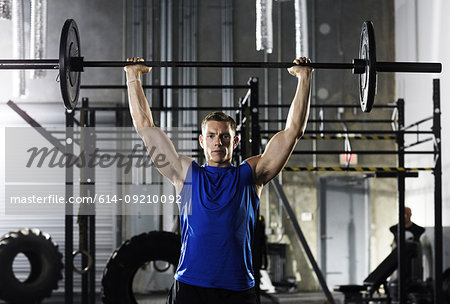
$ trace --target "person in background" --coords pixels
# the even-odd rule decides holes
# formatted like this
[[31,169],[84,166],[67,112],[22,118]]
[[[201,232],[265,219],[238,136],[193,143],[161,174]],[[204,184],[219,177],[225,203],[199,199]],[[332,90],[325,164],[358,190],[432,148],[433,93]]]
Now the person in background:
[[[405,239],[406,241],[410,241],[419,242],[420,240],[421,235],[425,232],[424,228],[412,222],[411,218],[412,214],[412,211],[410,207],[405,207]],[[394,241],[395,245],[397,242],[397,238],[398,224],[391,226],[390,229],[391,233],[393,233],[394,237]]]

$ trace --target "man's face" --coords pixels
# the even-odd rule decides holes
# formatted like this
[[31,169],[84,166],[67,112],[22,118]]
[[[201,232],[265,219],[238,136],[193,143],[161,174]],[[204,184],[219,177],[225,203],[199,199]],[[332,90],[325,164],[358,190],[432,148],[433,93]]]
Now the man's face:
[[405,224],[407,224],[411,223],[411,219],[412,213],[411,209],[409,207],[405,207]]
[[229,123],[225,122],[211,120],[207,122],[199,138],[200,144],[204,151],[204,154],[208,165],[211,166],[223,167],[231,165],[231,160],[233,151],[237,146],[239,139],[231,128]]

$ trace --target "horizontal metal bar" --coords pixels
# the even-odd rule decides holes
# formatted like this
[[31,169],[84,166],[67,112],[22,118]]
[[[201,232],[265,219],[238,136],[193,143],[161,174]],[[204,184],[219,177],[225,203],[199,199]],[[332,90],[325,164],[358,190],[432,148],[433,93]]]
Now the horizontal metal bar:
[[[397,134],[400,132],[396,131],[374,130],[347,130],[347,133],[352,134]],[[344,132],[341,130],[307,130],[306,129],[305,134],[341,134]],[[402,131],[403,134],[433,134],[433,131]],[[265,134],[274,134],[280,131],[278,130],[261,130],[260,133]]]
[[[332,136],[328,135],[322,136],[314,136],[304,135],[306,136],[302,136],[302,140],[346,140],[344,139],[353,140],[396,140],[396,136]],[[263,136],[260,138],[269,139],[270,139],[274,136]]]
[[[400,153],[399,151],[391,150],[356,150],[352,151],[336,150],[335,151],[331,150],[327,150],[311,151],[303,150],[301,151],[293,151],[293,154],[362,154],[396,154]],[[408,154],[435,154],[435,152],[433,151],[404,151],[401,153]]]
[[[96,150],[99,152],[110,153],[121,153],[119,152],[129,153],[123,155],[124,157],[135,156],[140,156],[149,157],[150,159],[150,155],[147,152],[146,147],[145,149],[141,149],[133,153],[132,153],[131,149],[100,149]],[[204,150],[198,149],[185,149],[177,148],[176,150],[179,152],[200,152]],[[96,157],[101,157],[101,155],[95,154],[93,155]],[[139,152],[141,153],[136,153]]]
[[[84,67],[123,67],[129,65],[142,64],[151,67],[198,67],[221,68],[288,68],[297,65],[292,62],[228,62],[206,61],[145,61],[136,63],[125,61],[85,61],[83,64]],[[311,67],[315,69],[353,69],[354,65],[353,63],[319,63],[313,62],[311,63],[303,63],[298,65]]]
[[[104,129],[96,127],[88,127],[90,128],[94,130],[95,130],[95,134],[119,134],[117,135],[130,134],[135,135],[135,139],[140,141],[141,139],[138,135],[134,127],[113,127],[109,129]],[[196,129],[192,131],[188,130],[184,130],[180,128],[173,128],[173,130],[164,130],[165,133],[188,134],[193,133],[199,131]],[[67,132],[63,131],[52,131],[51,133],[57,133],[64,134]],[[81,132],[81,131],[74,130],[73,133],[78,136]]]
[[[123,157],[126,158],[139,158],[137,159],[145,158],[149,157],[148,153],[141,153],[139,154],[123,154]],[[198,158],[200,154],[195,154],[183,153],[183,155],[191,157],[196,157]],[[188,151],[184,151],[187,152],[191,152],[189,149]],[[105,151],[98,151],[100,152],[104,152]],[[107,153],[109,153],[110,152],[105,152]],[[98,157],[100,156],[95,156]]]
[[[288,68],[296,65],[291,62],[229,62],[207,61],[144,61],[137,63],[153,67],[199,67],[222,68]],[[376,68],[377,72],[400,72],[423,73],[440,73],[442,70],[442,63],[399,62],[376,62]],[[59,69],[59,59],[5,59],[0,61],[0,69]],[[121,67],[138,64],[133,62],[123,61],[82,61],[82,67]],[[301,63],[300,66],[308,66],[317,69],[352,69],[356,66],[352,63],[324,63],[312,62],[310,63]]]
[[[237,107],[204,107],[200,108],[192,107],[187,108],[185,107],[181,107],[175,108],[177,107],[156,108],[152,107],[152,110],[169,110],[173,111],[178,110],[196,110],[194,109],[203,110],[221,110],[219,109],[228,110],[237,110],[241,108]],[[122,106],[115,107],[111,107],[96,106],[92,107],[88,108],[91,109],[102,111],[118,111],[129,110],[129,107],[120,107]],[[274,108],[287,108],[291,106],[289,105],[273,105],[273,109]],[[380,108],[384,107],[388,108],[393,108],[396,106],[379,106],[377,107]],[[321,107],[324,105],[311,105],[311,107]],[[325,105],[325,107],[340,107],[337,105],[331,106]],[[357,105],[359,106],[347,106],[353,108],[358,108],[361,106]],[[262,108],[267,108],[264,106],[257,106],[255,107]],[[79,110],[82,108],[78,107],[73,110]],[[374,105],[374,108],[378,106],[377,105]],[[83,86],[80,87],[83,88]]]
[[[142,139],[139,137],[97,137],[96,140],[99,141],[137,141]],[[189,138],[171,138],[171,141],[183,142],[188,141],[196,141],[199,139],[196,137],[193,137]],[[65,141],[65,139],[61,139],[61,141]]]
[[[251,87],[248,85],[141,85],[145,89],[248,89]],[[127,85],[81,85],[80,88],[83,89],[127,89]]]
[[[141,64],[152,67],[198,67],[221,68],[288,68],[297,65],[292,62],[228,62],[206,61],[145,61],[136,63],[125,61],[82,61],[82,67],[122,67],[130,65]],[[0,69],[59,69],[59,60],[55,59],[8,59],[6,60],[0,60]],[[316,69],[353,69],[354,65],[351,63],[302,63],[301,66],[309,66]]]
[[283,171],[291,172],[310,171],[333,171],[340,172],[344,171],[351,172],[365,172],[363,171],[372,172],[396,172],[419,171],[431,171],[434,169],[430,167],[404,168],[405,167],[283,167]]
[[12,59],[8,60],[0,60],[0,69],[59,69],[59,60],[53,59]]
[[[153,111],[206,111],[227,110],[240,110],[240,107],[151,107],[152,112]],[[129,106],[123,107],[105,107],[97,106],[95,107],[90,107],[86,110],[91,111],[120,111],[129,110]],[[73,109],[76,111],[80,111],[84,108],[78,107]]]
[[403,62],[381,62],[377,61],[376,64],[376,72],[396,72],[419,73],[440,73],[442,70],[442,64],[440,63]]
[[418,176],[418,172],[376,172],[373,177],[378,178],[398,178],[400,175],[406,178],[417,178]]
[[[347,104],[311,104],[310,107],[315,108],[361,108],[360,104],[353,104],[355,105]],[[289,108],[290,104],[277,105],[275,104],[270,104],[266,105],[262,104],[261,105],[257,105],[258,108]],[[393,104],[379,105],[375,104],[374,103],[373,108],[395,108],[399,107],[395,104]]]
[[[316,119],[308,119],[308,123],[391,123],[396,121],[394,120],[371,120],[357,119],[353,120],[337,119],[322,119],[324,120]],[[258,121],[261,123],[273,123],[284,122],[287,120],[285,119],[262,119]]]

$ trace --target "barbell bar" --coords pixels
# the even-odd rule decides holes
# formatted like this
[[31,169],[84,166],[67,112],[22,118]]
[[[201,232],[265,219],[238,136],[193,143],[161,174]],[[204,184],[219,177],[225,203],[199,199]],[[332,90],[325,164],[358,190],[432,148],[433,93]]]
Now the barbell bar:
[[[173,67],[226,68],[288,68],[296,65],[291,62],[250,62],[182,61],[145,61],[136,63],[125,61],[85,61],[81,54],[79,31],[76,22],[72,19],[67,19],[64,25],[61,34],[59,59],[40,59],[0,60],[0,69],[49,69],[59,70],[61,92],[65,107],[71,110],[75,108],[78,100],[81,78],[80,74],[87,67],[122,67],[130,65],[141,64],[153,67]],[[321,63],[315,62],[298,64],[316,69],[351,69],[353,73],[359,75],[360,91],[360,102],[363,112],[371,112],[376,92],[376,72],[438,73],[442,71],[442,63],[406,62],[382,62],[376,61],[375,39],[372,22],[367,21],[363,23],[360,40],[359,58],[354,60],[350,63]]]
[[[227,68],[288,68],[294,65],[292,62],[229,62],[207,61],[143,61],[138,63],[153,67],[194,67]],[[441,72],[441,63],[435,63],[397,62],[378,62],[376,64],[376,72],[394,72],[417,73],[437,73]],[[15,59],[13,60],[0,60],[0,69],[40,69],[59,69],[59,60],[53,59],[29,59],[21,60]],[[122,67],[130,65],[135,65],[136,63],[125,61],[84,61],[83,57],[75,57],[71,59],[71,65],[74,71],[83,72],[85,67]],[[358,63],[313,63],[301,63],[300,66],[308,66],[317,69],[353,69],[357,68]],[[357,75],[362,73],[353,72]],[[362,68],[365,66],[362,63]]]

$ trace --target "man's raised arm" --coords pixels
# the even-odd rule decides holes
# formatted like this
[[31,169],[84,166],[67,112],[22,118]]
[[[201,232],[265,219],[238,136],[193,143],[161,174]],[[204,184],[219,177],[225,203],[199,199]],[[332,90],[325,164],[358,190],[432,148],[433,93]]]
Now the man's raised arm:
[[[295,146],[302,136],[306,128],[307,121],[309,114],[309,99],[312,68],[297,65],[288,69],[289,73],[298,78],[298,82],[295,95],[290,107],[286,123],[285,129],[275,134],[268,143],[263,154],[251,158],[247,160],[254,172],[254,179],[257,186],[262,186],[268,182],[280,172],[287,162],[293,151]],[[299,58],[294,61],[294,63],[310,62],[310,60],[305,58]]]
[[[131,65],[125,67],[127,81],[130,112],[137,132],[143,140],[149,152],[156,167],[162,175],[169,179],[170,182],[175,185],[177,189],[177,193],[179,193],[183,185],[187,171],[193,159],[183,155],[178,154],[173,144],[167,135],[159,128],[155,126],[150,107],[143,90],[140,79],[141,74],[149,73],[152,68],[142,65]],[[140,58],[137,57],[127,60],[135,62],[144,61]]]

